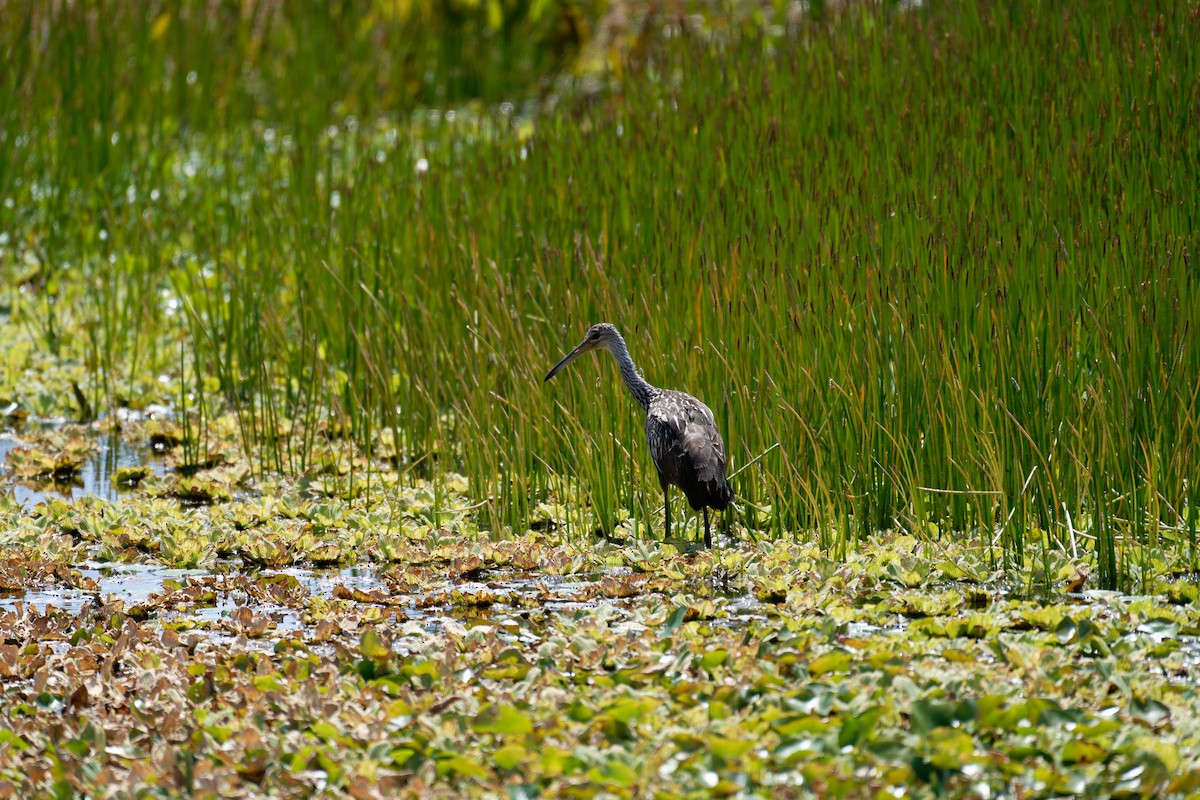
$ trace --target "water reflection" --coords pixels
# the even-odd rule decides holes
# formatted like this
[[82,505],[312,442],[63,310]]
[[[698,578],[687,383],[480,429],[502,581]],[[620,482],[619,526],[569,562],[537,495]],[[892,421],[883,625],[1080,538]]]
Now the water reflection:
[[[27,508],[53,498],[73,499],[90,495],[112,502],[118,499],[122,493],[112,484],[112,475],[117,469],[142,465],[149,467],[154,475],[161,476],[165,474],[165,465],[147,448],[139,447],[123,439],[116,432],[98,436],[96,452],[88,458],[76,476],[69,482],[50,481],[37,483],[10,483],[8,488],[15,500]],[[26,444],[10,432],[0,434],[0,469],[5,469],[7,456],[10,451]]]

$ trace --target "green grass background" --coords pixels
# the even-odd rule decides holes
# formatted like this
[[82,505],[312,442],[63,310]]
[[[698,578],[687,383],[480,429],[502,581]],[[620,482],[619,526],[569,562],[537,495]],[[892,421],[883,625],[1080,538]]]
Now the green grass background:
[[[48,11],[39,4],[8,4],[0,13],[6,65],[0,84],[0,219],[11,322],[33,332],[41,348],[80,360],[90,377],[83,388],[98,409],[147,400],[160,372],[194,408],[235,408],[263,469],[305,472],[317,430],[350,431],[360,443],[398,442],[410,464],[467,475],[485,528],[526,530],[543,499],[569,500],[609,529],[631,512],[641,531],[662,525],[640,419],[608,363],[583,361],[545,387],[543,374],[597,320],[617,323],[650,382],[695,393],[713,407],[735,468],[779,444],[735,481],[747,524],[760,535],[817,534],[833,548],[886,528],[987,539],[1005,564],[1022,566],[1029,541],[1093,559],[1102,585],[1131,585],[1139,573],[1193,568],[1198,511],[1199,319],[1195,257],[1200,220],[1200,9],[1195,2],[1019,2],[825,7],[788,17],[785,7],[745,6],[695,19],[665,10],[608,50],[597,50],[604,7],[504,6],[423,19],[388,3],[332,4],[333,12],[286,4],[106,3]],[[9,394],[21,395],[21,363],[9,361]]]

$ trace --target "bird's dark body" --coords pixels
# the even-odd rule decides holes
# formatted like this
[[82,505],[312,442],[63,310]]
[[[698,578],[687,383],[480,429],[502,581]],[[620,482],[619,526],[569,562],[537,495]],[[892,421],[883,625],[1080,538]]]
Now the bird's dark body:
[[634,399],[646,414],[645,427],[648,443],[664,495],[665,535],[670,536],[670,509],[669,486],[675,486],[682,490],[693,510],[703,510],[706,545],[711,546],[708,509],[724,510],[733,502],[734,496],[725,476],[726,456],[723,442],[710,409],[698,399],[682,392],[660,389],[649,384],[636,369],[623,338],[613,325],[602,323],[591,327],[582,342],[555,365],[546,377],[547,382],[581,353],[601,348],[609,350],[616,359],[622,378]]
[[725,510],[733,500],[733,493],[725,478],[726,457],[723,443],[710,409],[700,401],[686,393],[670,390],[659,390],[646,411],[645,428],[649,447],[664,493],[668,484],[682,489],[693,511],[708,507],[717,510]]

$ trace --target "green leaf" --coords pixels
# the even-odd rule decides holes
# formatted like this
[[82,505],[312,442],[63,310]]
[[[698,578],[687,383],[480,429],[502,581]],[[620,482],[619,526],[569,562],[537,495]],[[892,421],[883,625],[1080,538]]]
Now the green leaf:
[[284,684],[274,675],[263,675],[255,676],[253,683],[257,689],[264,692],[284,690]]
[[686,732],[677,732],[671,736],[672,743],[679,749],[685,752],[694,752],[702,748],[706,741],[694,733]]
[[613,703],[605,709],[604,713],[618,722],[627,724],[655,708],[658,702],[649,698],[627,698]]
[[834,672],[846,672],[853,661],[851,654],[845,651],[834,651],[819,656],[811,661],[808,668],[810,675],[816,676]]
[[1143,699],[1135,697],[1131,703],[1130,710],[1130,717],[1152,727],[1157,727],[1170,720],[1170,710],[1159,701],[1151,699]]
[[1078,629],[1076,623],[1069,617],[1064,616],[1055,629],[1055,633],[1056,637],[1061,644],[1066,644],[1073,640],[1078,634]]
[[938,728],[930,733],[925,743],[931,752],[928,760],[934,766],[943,770],[959,770],[969,760],[974,748],[974,742],[968,734],[961,730],[949,728]]
[[682,624],[689,609],[688,605],[681,605],[674,610],[668,618],[662,629],[662,636],[671,636]]
[[952,561],[948,560],[944,560],[934,565],[938,570],[942,572],[945,577],[951,580],[958,580],[968,577],[965,571]]
[[788,763],[801,757],[824,752],[825,746],[823,739],[810,737],[787,738],[773,750],[773,757],[783,762]]
[[206,726],[202,729],[208,734],[219,744],[223,744],[233,735],[233,729],[227,726],[213,725],[211,726]]
[[1095,763],[1102,761],[1108,751],[1094,743],[1078,740],[1071,740],[1064,745],[1060,757],[1064,764]]
[[28,748],[29,744],[18,734],[8,729],[0,729],[0,748],[8,747],[17,753]]
[[1180,629],[1180,625],[1177,621],[1165,619],[1154,619],[1148,621],[1137,627],[1139,633],[1146,634],[1156,639],[1173,639],[1178,636]]
[[489,771],[479,764],[467,758],[460,756],[455,756],[437,761],[437,772],[439,776],[455,775],[483,780],[489,777]]
[[727,761],[737,759],[753,748],[754,742],[750,740],[740,740],[711,735],[708,739],[708,749],[711,754]]
[[828,687],[820,684],[812,684],[801,688],[797,695],[785,698],[785,706],[788,710],[807,714],[817,714],[825,717],[831,712],[833,703],[833,693]]
[[807,715],[805,716],[789,717],[775,722],[772,726],[781,737],[790,737],[801,733],[822,734],[829,729],[830,723],[816,716]]
[[318,738],[328,743],[329,742],[339,741],[341,737],[341,731],[329,722],[323,720],[313,724],[309,728],[309,732]]
[[392,654],[390,649],[382,641],[377,631],[373,628],[369,628],[362,633],[359,649],[364,658],[375,661],[387,660]]
[[910,713],[910,724],[914,732],[921,733],[926,733],[940,727],[946,727],[951,725],[955,719],[956,707],[955,703],[926,699],[916,700],[912,705]]
[[588,770],[587,777],[594,782],[625,787],[634,786],[638,781],[638,774],[629,764],[615,759],[605,762],[602,766]]
[[389,757],[396,766],[402,768],[407,768],[409,761],[419,754],[417,751],[410,747],[399,747],[394,749],[389,753]]
[[515,744],[511,744],[497,750],[493,757],[498,768],[505,770],[513,770],[528,758],[528,751],[524,747]]
[[547,778],[556,778],[563,775],[572,773],[580,769],[582,765],[577,757],[567,751],[552,745],[548,745],[541,748],[540,753],[543,776]]
[[838,735],[838,747],[855,746],[872,731],[883,710],[878,707],[847,717]]
[[482,708],[471,724],[473,730],[479,733],[491,733],[511,735],[520,735],[530,732],[533,728],[533,723],[527,715],[510,705],[490,704]]
[[567,708],[566,712],[566,716],[573,721],[584,723],[590,721],[595,715],[595,711],[580,699],[576,697]]

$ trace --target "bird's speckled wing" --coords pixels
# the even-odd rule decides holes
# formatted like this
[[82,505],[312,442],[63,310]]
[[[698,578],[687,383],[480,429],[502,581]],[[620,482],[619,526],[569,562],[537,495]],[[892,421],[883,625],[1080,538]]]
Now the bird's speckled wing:
[[651,454],[657,468],[667,482],[683,490],[693,508],[705,505],[719,509],[724,509],[733,498],[725,478],[726,455],[723,442],[710,409],[697,399],[681,392],[663,391],[651,402],[646,419],[646,433]]

